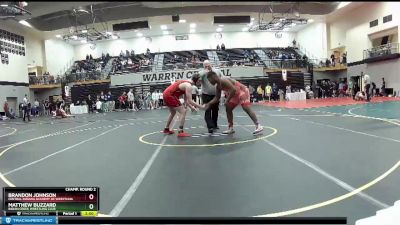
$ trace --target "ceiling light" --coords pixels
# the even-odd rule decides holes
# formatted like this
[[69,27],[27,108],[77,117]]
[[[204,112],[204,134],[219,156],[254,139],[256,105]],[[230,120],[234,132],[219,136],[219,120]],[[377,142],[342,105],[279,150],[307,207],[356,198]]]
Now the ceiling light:
[[190,33],[195,33],[197,31],[194,29],[190,29]]
[[25,7],[29,4],[28,3],[24,1],[25,2],[21,2],[22,7]]
[[87,41],[88,40],[85,39],[81,40],[81,43],[87,43]]
[[89,31],[85,30],[80,31],[83,33],[87,33]]
[[59,35],[56,35],[57,38],[61,38],[62,36],[58,34]]
[[244,27],[243,29],[242,27],[242,31],[245,32],[249,30],[249,28],[248,27]]
[[87,10],[83,9],[79,9],[76,11],[81,12],[89,13]]
[[217,32],[221,32],[222,30],[222,28],[220,27],[216,29]]
[[119,36],[112,35],[112,39],[114,39],[114,40],[119,38],[117,37]]
[[308,19],[308,21],[306,22],[311,23],[315,21],[312,19]]
[[196,24],[195,23],[191,23],[190,26],[190,28],[196,28]]
[[112,35],[112,32],[106,32],[107,35]]
[[142,33],[138,33],[136,34],[138,37],[142,37],[144,35]]
[[168,35],[170,33],[167,31],[163,31],[163,33],[164,35]]
[[26,26],[31,27],[32,27],[28,22],[24,20],[21,20],[18,22]]
[[351,3],[352,2],[340,2],[337,8],[338,9],[342,8]]
[[8,7],[8,5],[6,4],[1,4],[0,6],[3,7]]
[[179,23],[186,23],[186,20],[182,19],[181,20],[180,18]]
[[162,25],[160,26],[162,30],[166,30],[167,28],[167,26],[166,25]]
[[74,38],[72,39],[77,40],[79,38],[75,35],[71,36],[71,38]]
[[254,21],[256,19],[252,17],[251,20],[252,21]]
[[222,24],[217,25],[220,27],[224,27],[224,25]]

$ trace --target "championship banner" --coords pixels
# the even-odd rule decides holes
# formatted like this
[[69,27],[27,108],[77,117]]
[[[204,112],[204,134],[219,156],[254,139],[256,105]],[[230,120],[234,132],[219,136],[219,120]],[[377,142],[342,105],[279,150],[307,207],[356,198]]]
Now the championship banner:
[[[162,84],[174,82],[174,81],[184,79],[191,79],[192,75],[198,73],[204,69],[193,69],[191,70],[181,70],[161,71],[141,73],[135,73],[116,75],[111,76],[111,85],[114,86],[120,85],[141,84]],[[263,67],[245,67],[240,66],[236,67],[231,67],[217,68],[222,72],[223,76],[231,77],[236,79],[241,78],[258,77],[263,76]]]

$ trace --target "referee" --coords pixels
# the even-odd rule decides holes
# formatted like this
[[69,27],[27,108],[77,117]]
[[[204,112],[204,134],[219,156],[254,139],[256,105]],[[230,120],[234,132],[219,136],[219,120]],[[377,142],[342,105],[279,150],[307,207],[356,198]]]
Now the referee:
[[[216,93],[216,86],[211,85],[207,78],[207,74],[210,70],[211,71],[215,72],[218,76],[222,77],[222,74],[220,70],[213,68],[209,60],[205,60],[203,63],[204,70],[199,73],[200,74],[201,88],[203,105],[209,102],[215,97]],[[205,111],[205,114],[204,118],[206,122],[208,130],[208,131],[211,135],[215,130],[219,129],[218,124],[218,120],[219,100],[218,102],[211,106],[210,107],[210,108]]]

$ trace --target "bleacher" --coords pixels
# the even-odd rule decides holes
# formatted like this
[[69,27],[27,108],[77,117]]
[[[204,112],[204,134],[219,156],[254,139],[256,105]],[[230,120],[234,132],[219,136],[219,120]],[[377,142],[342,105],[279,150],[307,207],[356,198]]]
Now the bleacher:
[[[71,89],[72,102],[81,101],[85,100],[89,93],[94,97],[102,91],[106,91],[111,90],[115,101],[123,91],[127,91],[131,88],[143,94],[144,90],[148,90],[152,91],[157,89],[164,90],[167,85],[152,85],[144,84],[117,86],[111,87],[110,82],[102,83],[98,80],[110,79],[110,76],[132,73],[147,72],[153,71],[156,67],[158,55],[162,61],[162,70],[187,69],[197,69],[202,68],[202,62],[209,57],[207,52],[214,51],[220,61],[220,66],[237,66],[241,65],[248,66],[262,65],[266,68],[274,68],[278,69],[285,68],[290,68],[303,65],[293,65],[296,61],[289,61],[284,64],[273,67],[271,64],[276,62],[270,59],[275,59],[278,64],[282,59],[276,59],[275,55],[279,54],[284,55],[290,55],[298,58],[302,57],[292,48],[233,48],[235,49],[215,50],[216,49],[206,50],[177,51],[143,54],[110,56],[106,63],[102,65],[104,73],[107,67],[109,71],[106,78],[100,71],[90,70],[84,73],[77,72],[68,74],[65,79],[67,83],[75,82],[76,85]],[[260,84],[264,85],[268,83],[277,85],[279,89],[285,90],[287,85],[291,85],[293,89],[304,89],[306,85],[311,85],[312,74],[307,74],[307,76],[301,72],[287,71],[287,81],[283,81],[281,71],[275,72],[268,72],[262,77],[241,79],[244,84],[250,84],[255,87]],[[154,60],[154,65],[143,65],[143,60],[148,59]],[[271,58],[269,59],[261,58],[259,51],[262,51]],[[91,80],[99,82],[90,82],[76,83],[76,81],[89,81]],[[95,62],[102,61],[101,58],[90,61]],[[87,60],[82,60],[77,63],[87,63]],[[128,59],[130,63],[127,65]]]

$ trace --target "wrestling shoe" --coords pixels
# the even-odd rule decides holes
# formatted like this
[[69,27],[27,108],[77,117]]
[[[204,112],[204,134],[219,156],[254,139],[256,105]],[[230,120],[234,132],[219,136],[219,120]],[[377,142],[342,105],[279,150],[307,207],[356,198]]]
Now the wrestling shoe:
[[224,134],[231,134],[235,133],[235,129],[234,131],[233,127],[229,127],[228,130],[221,132]]
[[263,130],[263,126],[259,125],[257,125],[255,131],[252,133],[255,135],[261,133]]
[[164,129],[163,132],[165,134],[169,134],[167,135],[173,134],[176,132],[174,130]]
[[184,132],[179,132],[177,136],[180,137],[191,137],[191,134]]

